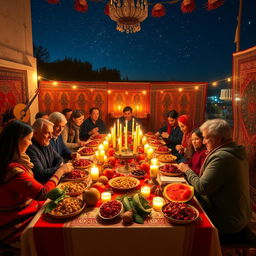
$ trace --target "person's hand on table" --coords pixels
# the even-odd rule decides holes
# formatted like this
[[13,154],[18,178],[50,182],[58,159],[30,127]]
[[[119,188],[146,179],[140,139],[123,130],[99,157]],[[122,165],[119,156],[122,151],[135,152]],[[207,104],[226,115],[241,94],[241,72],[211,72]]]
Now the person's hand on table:
[[75,152],[71,153],[71,155],[72,159],[77,160],[81,159],[80,158],[80,154],[76,152]]
[[161,135],[162,137],[167,139],[169,136],[170,135],[166,132],[162,132]]
[[184,173],[189,170],[190,170],[190,168],[188,164],[182,163],[178,163],[180,164],[171,164],[176,167],[183,173]]
[[85,146],[86,142],[84,141],[79,141],[78,144],[79,147]]
[[176,145],[176,147],[175,147],[178,152],[182,154],[183,152],[184,154],[184,149],[182,145]]
[[160,134],[161,133],[157,132],[156,131],[155,136],[159,136]]
[[72,164],[73,163],[66,163],[62,165],[60,165],[62,166],[58,169],[62,171],[62,175],[64,175],[72,171],[74,168]]
[[98,135],[99,134],[98,130],[99,132],[99,128],[97,127],[95,128],[90,131],[90,135]]

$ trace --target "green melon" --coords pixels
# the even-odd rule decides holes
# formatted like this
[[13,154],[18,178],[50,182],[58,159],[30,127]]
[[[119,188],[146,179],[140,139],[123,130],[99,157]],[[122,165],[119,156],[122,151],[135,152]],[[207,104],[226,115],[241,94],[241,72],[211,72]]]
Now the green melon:
[[194,194],[194,187],[191,186],[186,184],[178,183],[171,183],[173,184],[169,184],[164,188],[164,192],[163,193],[166,199],[173,202],[183,202],[183,203],[187,202],[192,199],[192,198]]

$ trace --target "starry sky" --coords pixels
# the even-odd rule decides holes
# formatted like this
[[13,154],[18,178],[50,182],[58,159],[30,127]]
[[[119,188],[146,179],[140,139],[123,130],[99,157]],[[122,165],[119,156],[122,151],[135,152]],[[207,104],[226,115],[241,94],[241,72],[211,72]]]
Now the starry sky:
[[[226,0],[224,5],[213,11],[208,11],[203,7],[207,0],[196,0],[196,10],[188,14],[183,14],[180,9],[180,4],[165,4],[166,10],[166,16],[159,18],[151,17],[152,4],[149,8],[149,17],[141,24],[141,32],[130,34],[122,33],[116,30],[116,23],[104,14],[104,8],[107,1],[101,0],[88,1],[89,8],[86,13],[77,12],[73,7],[73,0],[61,0],[61,4],[55,5],[50,4],[45,0],[31,0],[33,38],[34,44],[47,48],[50,54],[50,61],[60,60],[66,57],[79,58],[92,64],[94,70],[104,67],[120,70],[122,78],[128,76],[129,80],[174,81],[204,81],[209,82],[222,79],[232,75],[232,55],[235,51],[234,37],[236,28],[239,5],[239,0]],[[241,51],[256,45],[256,0],[244,0],[241,30]],[[157,3],[150,0],[149,3]]]

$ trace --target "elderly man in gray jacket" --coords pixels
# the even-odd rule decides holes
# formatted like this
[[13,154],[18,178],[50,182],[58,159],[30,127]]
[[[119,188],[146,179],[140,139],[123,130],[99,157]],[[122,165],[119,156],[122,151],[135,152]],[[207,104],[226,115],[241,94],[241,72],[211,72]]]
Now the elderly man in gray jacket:
[[249,194],[249,168],[244,147],[238,145],[232,141],[232,130],[230,126],[225,120],[219,119],[213,119],[205,122],[200,128],[204,137],[203,142],[206,146],[208,154],[201,168],[199,176],[194,173],[187,164],[181,163],[177,166],[186,176],[189,183],[195,188],[198,198],[212,221],[218,229],[220,234],[220,239],[225,242],[233,242],[247,240],[249,231],[247,226],[251,216],[251,212]]

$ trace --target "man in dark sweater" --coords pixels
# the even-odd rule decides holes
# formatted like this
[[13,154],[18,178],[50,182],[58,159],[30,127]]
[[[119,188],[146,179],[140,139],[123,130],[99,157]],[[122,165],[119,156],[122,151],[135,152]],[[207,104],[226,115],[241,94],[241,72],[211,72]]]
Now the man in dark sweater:
[[73,168],[71,164],[63,164],[63,159],[53,148],[50,144],[50,141],[52,137],[53,123],[45,119],[39,118],[34,122],[33,127],[34,133],[32,141],[32,145],[27,149],[26,153],[30,156],[31,161],[34,165],[33,170],[36,180],[42,183],[44,183],[55,173],[57,169],[62,168],[66,168],[71,169]]
[[62,113],[58,112],[54,112],[49,115],[49,119],[48,120],[52,122],[54,124],[53,129],[52,137],[50,141],[50,143],[56,152],[66,160],[74,159],[75,158],[79,158],[80,156],[79,154],[75,152],[71,152],[64,143],[61,134],[67,122],[66,118]]
[[[138,120],[137,118],[132,115],[132,107],[128,106],[126,106],[125,108],[124,106],[123,112],[123,116],[119,119],[121,124],[122,124],[123,128],[125,126],[125,122],[127,121],[128,131],[131,132],[132,132],[132,125],[134,125],[134,130],[135,132],[136,124],[137,124],[141,126],[141,124]],[[142,127],[141,127],[142,129],[144,128]]]
[[102,119],[99,119],[99,115],[100,113],[99,108],[94,107],[89,110],[89,112],[90,116],[84,121],[80,127],[80,140],[86,141],[91,135],[103,134],[108,132],[108,131],[105,124]]

